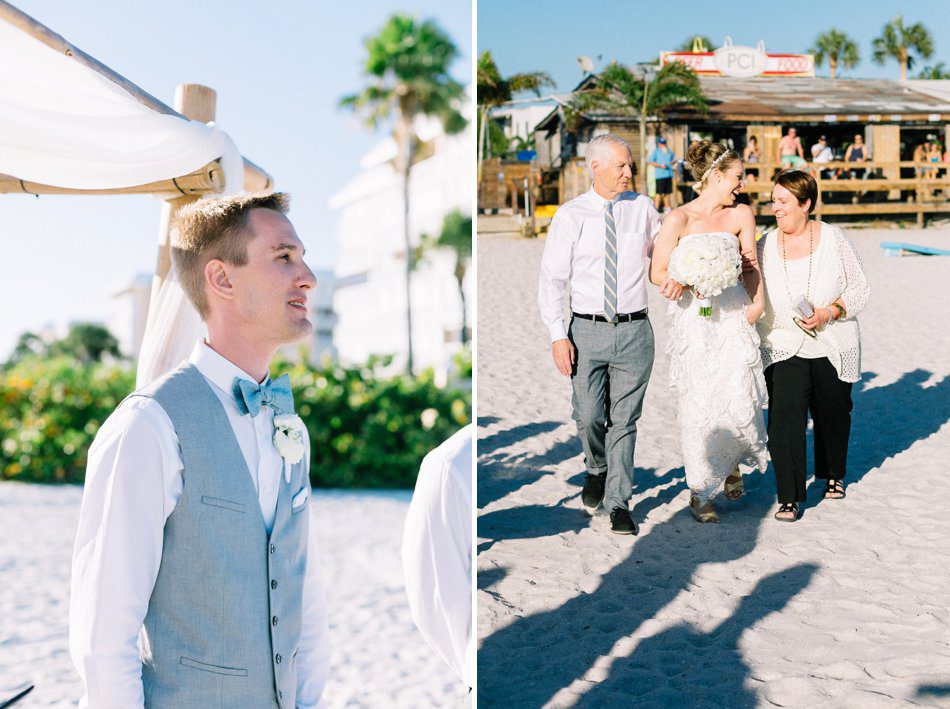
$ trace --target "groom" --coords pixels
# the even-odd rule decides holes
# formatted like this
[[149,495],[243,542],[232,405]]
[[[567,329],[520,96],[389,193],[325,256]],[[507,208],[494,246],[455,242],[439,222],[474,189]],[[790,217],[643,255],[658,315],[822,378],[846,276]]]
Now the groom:
[[309,442],[296,415],[286,376],[272,382],[267,369],[278,347],[311,333],[305,301],[316,280],[303,260],[304,248],[287,216],[289,198],[278,192],[195,203],[179,215],[173,257],[181,284],[207,324],[208,336],[179,368],[125,399],[99,430],[90,452],[73,562],[70,616],[70,650],[86,690],[80,706],[103,707],[296,709],[316,707],[327,677],[327,620],[316,547],[309,533]]
[[[539,303],[542,319],[550,333],[554,363],[561,374],[571,377],[573,388],[573,413],[589,472],[581,495],[584,506],[593,510],[602,503],[610,515],[611,531],[620,534],[637,534],[638,530],[627,508],[632,491],[637,424],[654,359],[654,336],[647,314],[647,290],[649,260],[661,220],[649,197],[626,190],[632,175],[632,154],[627,143],[613,134],[595,136],[587,146],[586,162],[594,180],[591,190],[558,208],[549,229],[542,260],[539,288]],[[683,288],[670,280],[659,291],[671,300],[679,297]],[[569,286],[571,314],[569,328],[564,327],[563,292]]]

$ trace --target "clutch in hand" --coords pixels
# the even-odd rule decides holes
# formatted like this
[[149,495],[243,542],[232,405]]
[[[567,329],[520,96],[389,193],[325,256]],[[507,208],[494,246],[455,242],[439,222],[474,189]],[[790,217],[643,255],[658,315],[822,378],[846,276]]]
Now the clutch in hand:
[[792,300],[792,309],[797,312],[799,317],[793,317],[794,323],[808,335],[813,338],[817,337],[816,333],[812,330],[805,328],[802,319],[812,317],[814,314],[814,309],[805,297],[801,295]]

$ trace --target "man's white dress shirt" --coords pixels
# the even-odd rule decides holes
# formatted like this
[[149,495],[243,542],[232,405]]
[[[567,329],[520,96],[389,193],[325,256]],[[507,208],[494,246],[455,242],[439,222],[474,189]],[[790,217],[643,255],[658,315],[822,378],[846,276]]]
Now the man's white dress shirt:
[[[176,432],[164,409],[151,398],[133,397],[124,401],[103,424],[90,448],[72,570],[70,614],[70,653],[86,688],[79,707],[128,709],[143,706],[142,668],[138,641],[161,562],[164,527],[183,491],[183,460]],[[231,390],[235,376],[252,381],[252,377],[200,341],[189,357],[221,402],[252,475],[268,535],[273,527],[283,463],[273,443],[273,409],[264,405],[256,417],[240,414]],[[297,708],[308,709],[317,706],[328,676],[328,620],[313,525],[311,521],[304,583],[301,637],[296,659],[298,678]],[[308,438],[304,460],[310,460]]]
[[413,619],[427,641],[468,687],[473,687],[475,671],[475,639],[472,629],[472,527],[473,521],[472,498],[473,427],[470,423],[425,457],[420,469],[404,528],[402,555],[407,595]]
[[[562,205],[555,214],[548,231],[541,266],[539,289],[539,308],[552,342],[568,337],[564,320],[564,289],[570,283],[570,307],[575,312],[589,314],[603,314],[606,235],[605,213],[607,200],[592,190]],[[631,313],[646,309],[648,301],[646,287],[649,277],[649,259],[662,222],[651,200],[646,196],[627,191],[614,198],[612,212],[616,224],[618,261],[617,266],[617,314]]]

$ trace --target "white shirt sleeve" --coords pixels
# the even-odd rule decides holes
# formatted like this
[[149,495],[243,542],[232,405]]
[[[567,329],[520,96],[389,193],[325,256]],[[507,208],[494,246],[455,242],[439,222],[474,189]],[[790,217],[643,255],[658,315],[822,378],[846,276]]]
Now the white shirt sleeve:
[[403,537],[402,556],[407,595],[413,619],[426,640],[468,687],[474,683],[475,651],[472,629],[472,512],[471,469],[472,459],[471,426],[456,435],[468,436],[468,443],[457,448],[452,457],[447,457],[445,448],[441,447],[430,453],[423,461],[407,515]]
[[[319,706],[329,673],[329,630],[327,608],[316,534],[316,527],[312,513],[313,499],[311,493],[309,527],[306,570],[303,586],[303,602],[301,631],[296,660],[297,674],[297,709],[314,709]],[[309,476],[310,444],[308,436],[305,454],[307,476]]]
[[181,456],[175,431],[163,408],[149,399],[137,397],[125,401],[103,424],[90,449],[72,567],[70,611],[70,654],[86,689],[79,706],[99,709],[143,707],[144,699],[138,639],[161,562],[164,525],[182,491]]
[[539,283],[539,307],[543,323],[548,329],[552,341],[568,338],[563,316],[564,304],[563,293],[570,279],[573,247],[573,240],[571,219],[563,211],[563,206],[554,216],[548,230],[541,265]]
[[653,250],[656,238],[662,226],[662,219],[654,206],[651,203],[648,207],[648,216],[647,220],[648,226],[647,243],[647,256],[652,259]]

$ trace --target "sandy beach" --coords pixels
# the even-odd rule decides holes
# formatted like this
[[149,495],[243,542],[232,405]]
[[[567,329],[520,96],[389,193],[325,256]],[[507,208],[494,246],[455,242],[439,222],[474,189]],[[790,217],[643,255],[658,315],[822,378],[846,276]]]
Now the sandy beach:
[[[318,529],[330,613],[332,656],[325,701],[327,707],[461,707],[467,692],[428,646],[413,625],[405,595],[399,551],[403,524],[410,497],[410,492],[355,493],[315,490],[312,514]],[[0,699],[5,699],[13,689],[29,680],[37,689],[15,707],[74,707],[83,691],[68,654],[67,634],[69,568],[82,490],[77,486],[55,487],[0,482]]]
[[950,257],[885,257],[880,241],[900,241],[947,248],[950,228],[935,229],[846,229],[859,252],[870,281],[871,303],[861,315],[864,377],[855,387],[847,499],[820,501],[820,486],[811,481],[802,519],[794,525],[774,521],[775,489],[773,470],[746,476],[746,496],[734,503],[718,498],[721,525],[698,525],[690,515],[679,446],[675,393],[669,390],[666,303],[651,290],[650,315],[656,334],[656,359],[638,431],[633,517],[641,525],[639,537],[611,535],[606,515],[588,517],[579,500],[585,469],[571,414],[570,383],[555,370],[536,304],[538,270],[544,241],[492,235],[478,239],[478,566],[479,704],[488,707],[756,707],[853,707],[950,706],[950,627],[946,464],[950,448],[950,306],[940,287],[950,278]]

